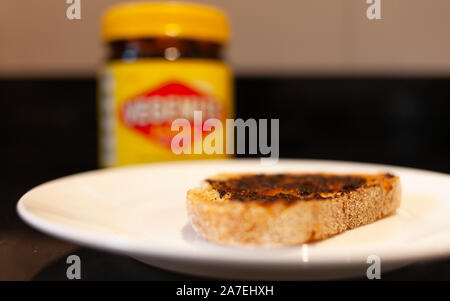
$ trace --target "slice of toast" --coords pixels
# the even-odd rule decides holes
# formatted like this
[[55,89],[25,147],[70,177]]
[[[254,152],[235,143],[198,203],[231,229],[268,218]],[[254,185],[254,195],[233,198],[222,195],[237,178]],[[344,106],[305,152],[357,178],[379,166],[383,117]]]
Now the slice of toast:
[[270,246],[294,245],[326,238],[349,229],[370,223],[394,213],[400,205],[401,197],[401,187],[399,177],[389,174],[367,175],[305,174],[220,174],[206,180],[198,187],[187,191],[187,210],[190,221],[194,229],[207,240],[215,243],[237,245],[248,244]]

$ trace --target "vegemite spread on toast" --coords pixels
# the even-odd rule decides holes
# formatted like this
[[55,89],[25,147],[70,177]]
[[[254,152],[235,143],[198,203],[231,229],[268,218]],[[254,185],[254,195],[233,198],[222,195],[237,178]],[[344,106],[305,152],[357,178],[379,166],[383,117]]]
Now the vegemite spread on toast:
[[[241,175],[238,177],[232,177],[224,180],[216,179],[207,179],[206,181],[219,193],[220,197],[228,196],[227,199],[244,202],[256,201],[264,203],[276,201],[282,201],[289,202],[327,199],[353,191],[366,184],[370,181],[371,176],[341,175],[313,174],[257,174],[253,175]],[[385,177],[393,177],[389,173]]]

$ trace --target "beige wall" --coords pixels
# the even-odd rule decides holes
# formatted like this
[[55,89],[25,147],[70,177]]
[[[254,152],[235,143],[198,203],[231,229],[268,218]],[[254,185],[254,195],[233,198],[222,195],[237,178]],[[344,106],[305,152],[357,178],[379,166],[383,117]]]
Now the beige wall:
[[[268,73],[325,74],[382,73],[450,75],[450,0],[382,0],[382,20],[370,21],[365,17],[366,0],[218,0],[214,1],[198,1],[217,5],[228,13],[233,23],[233,40],[228,49],[228,58],[238,72],[255,74]],[[0,0],[0,77],[66,75],[74,76],[93,75],[102,59],[103,50],[99,35],[99,17],[107,5],[124,1],[104,0],[82,0],[82,20],[70,21],[66,19],[65,12],[67,5],[65,0]]]

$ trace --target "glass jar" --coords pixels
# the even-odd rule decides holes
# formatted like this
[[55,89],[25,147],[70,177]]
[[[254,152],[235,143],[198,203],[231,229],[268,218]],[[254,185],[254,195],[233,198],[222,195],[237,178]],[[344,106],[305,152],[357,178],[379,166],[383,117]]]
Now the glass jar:
[[[222,55],[223,48],[229,37],[228,23],[224,14],[212,7],[174,2],[158,3],[145,3],[139,2],[114,6],[106,12],[103,22],[103,36],[108,48],[107,60],[101,70],[99,83],[99,157],[101,166],[113,166],[149,162],[186,159],[225,158],[226,154],[207,154],[203,151],[195,152],[208,132],[203,129],[204,120],[214,118],[222,121],[233,116],[232,73],[223,60]],[[179,132],[171,130],[172,121],[180,118],[188,121],[192,128],[192,132],[199,128],[202,135],[192,135],[190,146],[191,151],[185,150],[181,153],[174,152],[171,144],[172,140]],[[199,124],[194,118],[195,111],[200,112],[202,119]]]

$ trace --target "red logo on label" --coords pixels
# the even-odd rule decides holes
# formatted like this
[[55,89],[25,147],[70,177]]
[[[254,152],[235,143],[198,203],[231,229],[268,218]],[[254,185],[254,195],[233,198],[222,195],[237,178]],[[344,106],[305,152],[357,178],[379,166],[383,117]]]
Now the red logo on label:
[[210,118],[222,119],[222,109],[220,103],[216,99],[197,91],[178,82],[172,82],[138,96],[123,103],[120,109],[120,117],[124,125],[139,132],[151,140],[159,144],[170,148],[171,140],[178,133],[171,131],[171,124],[173,120],[181,118],[189,120],[191,124],[192,131],[194,127],[194,111],[202,111],[202,119],[206,120]]

